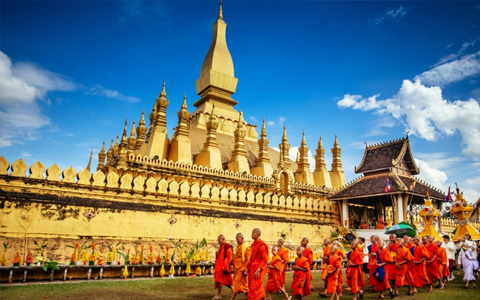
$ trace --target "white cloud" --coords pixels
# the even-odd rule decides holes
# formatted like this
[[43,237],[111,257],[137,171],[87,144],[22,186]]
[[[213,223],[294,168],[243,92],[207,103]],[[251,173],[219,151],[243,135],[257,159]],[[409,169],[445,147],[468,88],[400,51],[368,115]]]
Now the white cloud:
[[[50,124],[49,118],[42,113],[38,105],[38,100],[44,97],[46,92],[53,90],[62,86],[57,79],[60,79],[55,74],[38,68],[32,65],[22,64],[20,69],[15,71],[18,75],[14,74],[11,60],[7,55],[0,51],[0,147],[6,147],[10,146],[14,143],[20,143],[24,139],[35,139],[37,129]],[[28,68],[33,74],[27,79],[21,77]],[[42,80],[41,75],[47,76]]]
[[444,190],[447,184],[448,177],[445,172],[433,167],[426,161],[416,158],[415,160],[417,165],[420,169],[420,173],[418,177],[424,181],[442,190]]
[[284,125],[286,120],[288,120],[284,117],[279,117],[278,122],[278,124],[283,126]]
[[95,86],[88,89],[85,94],[90,95],[97,96],[101,96],[109,98],[127,102],[139,102],[140,100],[139,98],[131,96],[127,96],[119,92],[119,91],[108,89],[100,85],[95,85]]
[[[445,57],[441,61],[448,61],[448,62],[437,64],[434,68],[419,75],[414,78],[420,80],[423,84],[444,86],[450,83],[460,81],[468,77],[476,75],[480,73],[480,51],[476,52],[476,53],[465,55],[458,59],[456,54],[451,54]],[[463,47],[460,51],[462,51]]]
[[36,87],[40,90],[42,94],[36,96],[43,97],[47,91],[72,91],[76,89],[76,85],[72,82],[66,77],[56,73],[51,72],[33,64],[29,63],[21,62],[17,62],[12,68],[12,72],[14,76],[24,79],[27,83]]
[[362,96],[356,95],[345,95],[344,98],[337,102],[338,107],[366,110],[373,110],[378,114],[383,115],[388,114],[403,123],[406,128],[410,129],[411,133],[429,141],[434,141],[442,135],[452,135],[458,131],[462,137],[463,153],[476,159],[480,159],[480,106],[478,102],[473,99],[463,101],[459,100],[451,102],[443,98],[441,87],[426,87],[419,80],[412,82],[409,80],[404,80],[399,92],[391,98],[383,100],[379,100],[374,96],[364,100]]
[[253,122],[257,122],[259,121],[255,118],[257,117],[251,116],[248,118]]
[[269,126],[275,126],[276,123],[273,121],[270,120],[265,123]]
[[407,9],[403,6],[399,6],[401,7],[395,8],[392,7],[387,9],[384,13],[382,13],[376,18],[372,20],[370,20],[374,25],[378,25],[382,23],[388,18],[394,19],[398,19],[402,18],[406,15],[407,11]]

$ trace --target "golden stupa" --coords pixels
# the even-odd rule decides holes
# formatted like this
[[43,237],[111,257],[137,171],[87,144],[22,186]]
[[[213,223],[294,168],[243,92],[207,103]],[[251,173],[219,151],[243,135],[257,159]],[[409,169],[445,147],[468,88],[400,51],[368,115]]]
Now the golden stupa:
[[480,240],[480,235],[476,229],[470,224],[469,225],[469,220],[473,213],[474,209],[472,205],[466,201],[463,197],[463,193],[460,193],[460,190],[457,185],[456,191],[458,192],[455,195],[455,200],[450,210],[450,214],[451,213],[459,220],[459,224],[454,235],[453,240],[456,241],[462,240],[466,233],[470,234],[472,240]]
[[428,192],[427,191],[427,196],[425,199],[425,203],[422,208],[419,212],[419,215],[422,219],[425,224],[423,231],[419,234],[420,238],[424,236],[433,236],[435,240],[442,240],[436,229],[433,223],[435,222],[439,215],[439,213],[433,205]]

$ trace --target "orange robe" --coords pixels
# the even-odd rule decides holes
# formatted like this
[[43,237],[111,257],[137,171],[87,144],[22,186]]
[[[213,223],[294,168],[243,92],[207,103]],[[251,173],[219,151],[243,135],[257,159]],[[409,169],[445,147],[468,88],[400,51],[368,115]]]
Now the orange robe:
[[442,247],[439,247],[437,253],[437,260],[439,272],[440,277],[448,277],[450,276],[450,272],[448,266],[448,260],[447,256],[446,249]]
[[[374,290],[378,292],[382,292],[390,288],[389,279],[388,269],[386,267],[385,269],[386,264],[384,267],[385,273],[384,280],[382,281],[375,280]],[[385,248],[378,253],[378,255],[381,261],[381,263],[389,263],[393,262],[393,260],[389,250]]]
[[379,217],[377,223],[377,229],[384,229],[383,219]]
[[246,265],[251,255],[251,251],[250,247],[242,247],[243,245],[237,245],[235,255],[233,261],[234,270],[233,287],[233,292],[237,292],[246,293],[248,292],[248,286],[247,277],[244,276],[244,272],[246,269]]
[[310,264],[308,260],[305,256],[301,256],[295,260],[295,265],[299,267],[303,268],[307,270],[306,272],[301,270],[294,270],[294,275],[291,287],[293,296],[295,297],[299,295],[307,296],[311,294],[311,283],[310,279],[311,277],[310,268]]
[[398,248],[398,244],[396,243],[392,243],[388,246],[388,250],[389,250],[393,260],[393,262],[386,265],[385,266],[386,269],[388,269],[389,278],[387,279],[392,280],[396,280],[396,271],[397,269],[395,265],[396,253],[396,252]]
[[[369,271],[369,284],[371,285],[375,285],[376,281],[375,276],[374,278],[373,274],[376,268],[376,264],[377,260],[375,257],[369,257],[368,267]],[[367,249],[369,249],[369,254],[376,254],[376,253],[379,249],[377,244],[372,244],[374,245],[370,245]]]
[[233,283],[232,275],[230,272],[230,265],[232,261],[233,257],[233,248],[229,243],[225,243],[220,246],[217,252],[214,268],[214,288],[225,285],[231,287]]
[[[341,285],[344,281],[343,278],[343,274],[341,270],[340,269],[339,278],[339,285],[337,287],[337,291],[339,294],[342,290]],[[338,249],[336,253],[339,257],[341,262],[342,262],[345,257],[345,253],[342,250]]]
[[[413,271],[412,273],[413,264],[413,260],[406,264],[407,266],[407,271],[405,279],[406,280],[405,284],[408,285],[412,285],[414,284]],[[415,246],[413,243],[409,243],[409,244],[405,246],[410,252],[412,255],[413,256],[411,249],[412,248]]]
[[341,267],[341,263],[342,259],[336,254],[330,256],[328,262],[327,271],[333,271],[336,267],[336,271],[331,274],[327,274],[327,294],[331,294],[335,293],[338,289],[340,285],[339,278],[340,280]]
[[354,264],[359,265],[354,267],[347,267],[346,276],[348,285],[351,289],[352,293],[357,293],[361,287],[365,286],[365,283],[363,273],[363,259],[364,255],[363,250],[358,246],[356,249],[351,252],[349,261]]
[[266,291],[272,293],[274,293],[278,291],[283,287],[283,283],[281,277],[282,277],[283,269],[283,264],[282,260],[278,254],[272,258],[272,259],[269,265],[269,267],[275,267],[273,268],[268,268],[268,278],[266,287]]
[[413,260],[413,256],[411,253],[408,248],[402,247],[398,247],[398,248],[396,252],[397,262],[400,263],[407,261],[405,264],[401,265],[401,266],[400,270],[399,268],[395,266],[396,271],[396,275],[395,286],[397,287],[401,287],[405,285],[412,285],[414,281],[410,279],[411,275],[410,276],[406,275],[409,273],[411,274],[410,267],[409,263]]
[[[414,280],[414,284],[412,284],[416,287],[421,287],[425,285],[429,285],[431,282],[428,276],[427,277],[426,267],[426,263],[424,260],[422,263],[418,264],[413,263],[412,266],[412,273]],[[427,258],[428,256],[428,252],[424,246],[423,245],[419,245],[414,247],[414,252],[413,256],[415,261],[420,261],[423,257]]]
[[[311,249],[309,248],[305,248],[303,255],[303,256],[307,258],[310,268],[313,262],[313,253]],[[312,277],[311,272],[309,272],[309,280],[311,283]]]
[[[426,263],[427,274],[431,282],[434,279],[438,279],[440,276],[437,262],[437,258],[430,263]],[[434,256],[436,256],[437,255],[438,247],[435,243],[431,243],[424,247],[426,248],[428,252],[428,256],[427,260],[432,260]]]
[[[249,286],[247,297],[248,300],[258,300],[264,298],[266,295],[263,283],[264,278],[266,274],[266,267],[268,259],[268,248],[267,244],[260,239],[258,239],[252,243],[251,248],[252,253],[249,260],[247,264],[248,274],[248,288]],[[257,279],[254,278],[254,275],[257,269],[260,269],[260,273]]]
[[[321,270],[322,272],[322,280],[324,280],[325,282],[327,275],[327,269],[328,261],[330,254],[330,245],[327,245],[323,250],[323,258]],[[326,283],[325,286],[326,288]]]
[[285,282],[286,273],[287,269],[287,263],[289,260],[289,254],[287,249],[283,246],[280,248],[279,249],[277,254],[281,257],[283,268],[283,270],[281,278],[282,282],[282,286],[284,286]]

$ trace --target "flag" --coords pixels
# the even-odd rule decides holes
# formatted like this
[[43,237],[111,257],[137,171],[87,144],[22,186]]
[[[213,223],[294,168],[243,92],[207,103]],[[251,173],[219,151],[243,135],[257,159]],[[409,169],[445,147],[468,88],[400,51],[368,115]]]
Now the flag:
[[414,180],[411,185],[409,189],[411,191],[415,188],[416,182],[415,180]]
[[452,200],[451,194],[450,191],[450,185],[448,191],[446,198],[445,196],[445,201],[447,202],[451,202]]
[[391,192],[391,188],[390,183],[388,178],[387,177],[386,187],[385,188],[385,192]]

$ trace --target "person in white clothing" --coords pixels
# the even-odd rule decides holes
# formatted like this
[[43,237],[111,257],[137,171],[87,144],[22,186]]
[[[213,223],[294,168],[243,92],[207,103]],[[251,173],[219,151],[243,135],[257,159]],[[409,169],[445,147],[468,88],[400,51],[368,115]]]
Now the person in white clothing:
[[474,275],[474,271],[479,268],[478,267],[478,262],[475,257],[473,251],[469,248],[467,244],[463,244],[462,249],[459,255],[458,264],[462,266],[464,272],[464,276],[463,281],[467,282],[466,283],[464,287],[465,288],[469,288],[469,284],[471,281],[473,289],[476,285],[475,284],[476,279]]
[[471,240],[471,236],[467,233],[464,237],[464,241],[459,244],[459,248],[460,246],[462,249],[465,244],[468,248],[468,249],[472,250],[472,251],[476,258],[477,256],[477,247],[475,242]]
[[446,249],[447,256],[448,262],[448,267],[450,271],[450,277],[447,277],[448,281],[452,281],[455,277],[453,273],[453,270],[455,270],[455,256],[457,248],[456,247],[452,241],[450,241],[450,237],[448,235],[444,235],[443,238],[443,242],[441,246],[442,247]]

